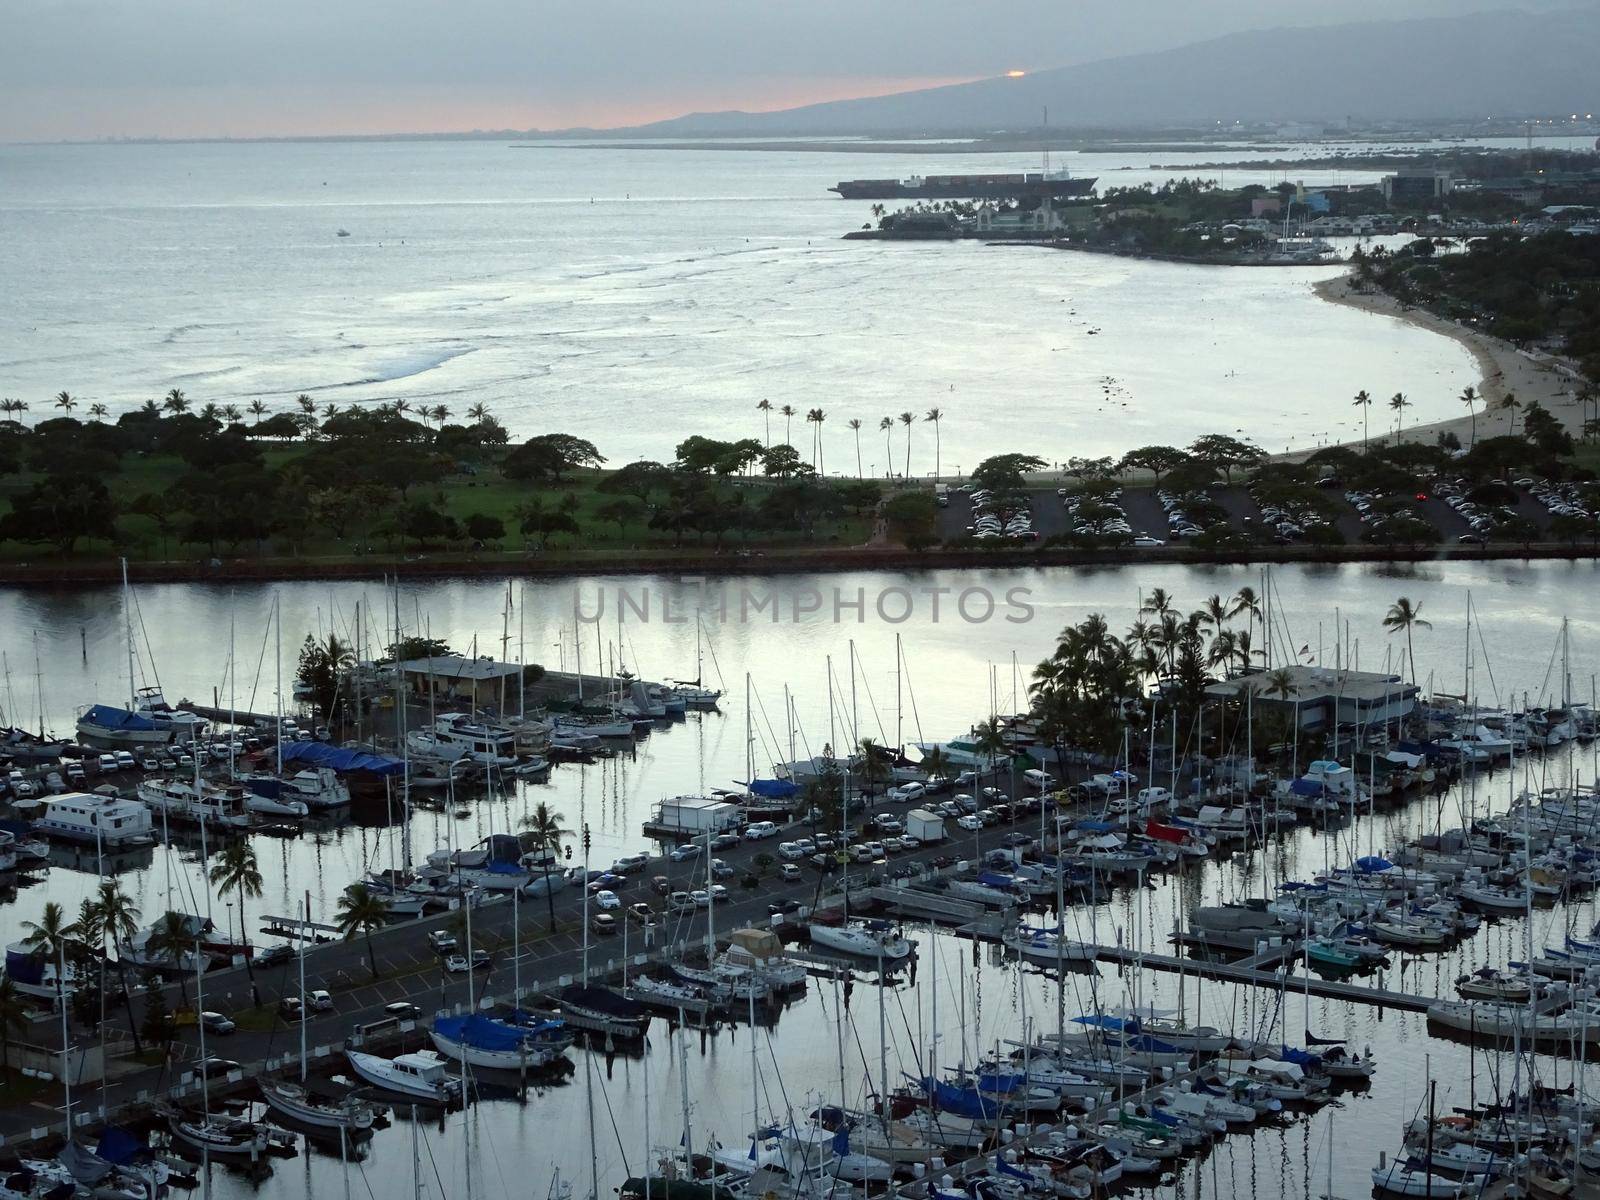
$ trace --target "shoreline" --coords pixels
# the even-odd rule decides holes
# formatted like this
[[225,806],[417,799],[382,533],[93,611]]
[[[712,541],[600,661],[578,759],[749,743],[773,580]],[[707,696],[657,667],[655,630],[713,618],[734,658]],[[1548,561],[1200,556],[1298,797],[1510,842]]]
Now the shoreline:
[[[1558,419],[1575,439],[1581,435],[1585,408],[1578,399],[1578,376],[1570,365],[1550,355],[1521,350],[1506,341],[1465,326],[1420,307],[1404,305],[1382,291],[1362,291],[1355,288],[1351,272],[1312,284],[1312,291],[1323,300],[1422,328],[1457,342],[1475,358],[1480,376],[1477,388],[1481,403],[1475,420],[1478,438],[1507,435],[1519,412],[1498,407],[1509,392],[1523,405],[1534,400]],[[1473,435],[1473,419],[1468,415],[1405,427],[1398,437],[1404,442],[1434,441],[1440,433],[1453,433],[1465,447]],[[1395,437],[1393,423],[1373,412],[1371,441],[1382,443]],[[1299,461],[1325,446],[1273,457],[1280,461]],[[1373,408],[1387,405],[1388,397],[1373,393]],[[1356,438],[1332,444],[1359,448],[1363,439]]]
[[[1254,547],[1246,552],[1206,551],[1187,546],[1085,550],[1063,547],[930,550],[918,552],[887,544],[813,550],[598,556],[592,560],[460,555],[377,557],[366,560],[224,560],[216,564],[195,562],[129,562],[127,575],[132,583],[215,583],[499,577],[547,578],[688,573],[726,577],[756,575],[838,574],[867,571],[918,573],[951,569],[1101,568],[1105,567],[1396,564],[1469,561],[1592,561],[1600,558],[1600,545],[1535,542],[1525,547],[1515,544],[1467,545],[1444,543],[1418,548],[1357,545],[1314,546],[1303,543]],[[119,559],[71,563],[24,563],[0,567],[0,587],[35,588],[120,586],[122,569]]]

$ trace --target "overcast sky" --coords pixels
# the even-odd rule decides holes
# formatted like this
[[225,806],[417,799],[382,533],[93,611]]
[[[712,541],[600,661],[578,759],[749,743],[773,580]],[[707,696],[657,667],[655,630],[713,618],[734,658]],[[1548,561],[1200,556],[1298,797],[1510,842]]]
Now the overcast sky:
[[[0,0],[0,141],[111,136],[247,136],[620,125],[715,108],[769,109],[1160,49],[1236,30],[1275,25],[1452,15],[1499,7],[1493,0],[1348,0],[1317,15],[1275,0],[1128,0],[1109,5],[1076,0],[732,0],[138,0]],[[1583,1],[1519,0],[1522,8],[1578,7]]]

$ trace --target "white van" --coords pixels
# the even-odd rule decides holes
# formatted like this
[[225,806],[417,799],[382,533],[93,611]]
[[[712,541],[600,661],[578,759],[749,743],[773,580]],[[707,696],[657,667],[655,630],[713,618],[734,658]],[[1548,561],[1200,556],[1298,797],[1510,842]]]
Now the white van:
[[757,821],[747,827],[744,834],[745,840],[759,840],[775,836],[779,831],[778,825],[770,821]]
[[615,874],[624,875],[643,869],[649,863],[649,857],[641,853],[621,857],[615,860],[610,870]]
[[1048,787],[1054,783],[1054,778],[1048,773],[1040,769],[1035,768],[1023,771],[1023,778],[1034,787],[1042,789]]

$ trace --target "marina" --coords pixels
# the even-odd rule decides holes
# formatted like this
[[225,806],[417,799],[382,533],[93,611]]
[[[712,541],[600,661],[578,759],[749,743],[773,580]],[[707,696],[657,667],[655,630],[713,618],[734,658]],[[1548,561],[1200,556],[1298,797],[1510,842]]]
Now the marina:
[[[1582,967],[1517,994],[1518,964],[1534,958],[1552,971],[1559,955],[1578,955],[1598,914],[1567,853],[1566,880],[1534,898],[1498,876],[1521,846],[1515,820],[1536,821],[1556,848],[1587,835],[1587,779],[1593,779],[1587,710],[1572,701],[1571,738],[1531,748],[1525,735],[1505,739],[1516,764],[1459,751],[1361,755],[1356,771],[1301,763],[1281,787],[1258,792],[1255,818],[1239,794],[1212,794],[1229,777],[1221,759],[1205,768],[1215,779],[1191,801],[1184,786],[1154,787],[1152,778],[1188,769],[1147,746],[1133,764],[1068,763],[1054,746],[1035,743],[1042,764],[1027,776],[1010,755],[1026,752],[1029,723],[1013,722],[1006,736],[1006,766],[983,763],[981,754],[967,782],[917,784],[909,767],[895,767],[903,800],[882,795],[859,817],[864,858],[852,853],[820,872],[805,849],[824,833],[813,822],[704,847],[730,831],[716,823],[650,845],[635,832],[614,842],[615,852],[590,840],[587,867],[564,853],[547,867],[516,865],[529,851],[495,843],[516,830],[518,810],[565,806],[562,779],[606,781],[646,761],[642,754],[701,746],[713,734],[725,747],[726,783],[684,778],[714,805],[742,805],[740,780],[782,775],[802,761],[826,778],[828,755],[805,754],[808,718],[794,714],[795,749],[758,731],[760,703],[723,677],[718,709],[652,719],[628,743],[531,779],[490,761],[442,790],[408,788],[395,803],[413,767],[402,745],[381,743],[361,751],[393,773],[363,784],[357,770],[345,811],[374,820],[364,868],[342,882],[388,880],[388,856],[418,864],[417,908],[395,907],[380,926],[345,937],[336,917],[338,891],[314,889],[310,921],[303,895],[252,903],[249,930],[230,911],[196,935],[205,999],[242,1025],[229,1035],[183,1036],[171,1065],[97,1082],[86,1066],[75,1087],[74,1120],[90,1130],[104,1117],[138,1126],[157,1100],[203,1113],[250,1115],[252,1103],[339,1127],[341,1104],[382,1101],[400,1069],[466,1084],[459,1102],[438,1078],[420,1086],[445,1100],[438,1129],[493,1127],[507,1114],[536,1109],[558,1124],[582,1118],[555,1099],[574,1086],[604,1093],[609,1104],[644,1104],[643,1063],[664,1054],[656,1086],[692,1070],[681,1056],[685,1038],[716,1058],[716,1046],[750,1036],[767,1042],[756,1078],[800,1088],[852,1114],[851,1150],[841,1157],[764,1103],[756,1125],[776,1119],[777,1139],[760,1139],[756,1159],[838,1161],[838,1185],[918,1189],[996,1186],[997,1165],[1074,1188],[1128,1163],[1161,1179],[1180,1171],[1203,1127],[1214,1122],[1243,1137],[1248,1126],[1197,1108],[1194,1126],[1176,1115],[1194,1088],[1218,1088],[1217,1106],[1252,1088],[1310,1099],[1354,1084],[1384,1095],[1387,1060],[1404,1060],[1393,1033],[1415,1026],[1448,1089],[1461,1086],[1458,1064],[1476,1058],[1533,1065],[1552,1082],[1577,1072],[1589,1035]],[[937,1054],[959,1092],[961,1073],[997,1069],[981,1065],[1001,1045],[1003,1059],[1045,1089],[1009,1116],[978,1099],[980,1143],[916,1151],[884,1132],[888,1168],[875,1166],[877,1096],[892,1093],[896,1121],[918,1130],[929,1117],[918,1103],[927,1048],[916,1050],[918,1026],[956,1020],[964,1004],[988,1013],[971,1031],[951,1029]],[[226,1118],[165,1119],[158,1133],[217,1161],[255,1162],[259,1174],[286,1148],[229,1134]],[[132,875],[117,875],[117,856],[138,853],[80,842],[77,870],[87,881],[124,878],[147,895],[145,922],[159,917],[166,852],[158,811],[143,853],[154,857]],[[626,1144],[596,1154],[596,1168],[628,1190],[643,1165],[674,1175],[705,1177],[662,1149],[683,1122],[669,1107],[656,1117],[654,1149]],[[1500,1001],[1485,1000],[1475,1038],[1448,1028],[1460,979],[1489,995],[1525,995],[1528,1017],[1486,1023]],[[721,1139],[732,1149],[756,1116],[748,1101],[707,1107],[698,1100],[684,1136]],[[796,1047],[832,1044],[841,1019],[862,1040],[867,1090]],[[207,873],[229,838],[223,828],[202,822],[176,865],[188,880]],[[885,682],[919,673],[903,661],[890,670],[853,660],[846,646],[840,694],[871,679],[881,715]],[[52,1123],[21,1112],[2,1132],[7,1147],[49,1150]],[[1018,959],[1011,931],[1029,911],[1034,930],[1059,929],[1060,962],[1043,949]],[[941,811],[966,789],[1010,813],[971,828]],[[1506,836],[1475,849],[1451,840],[1446,806],[1475,830],[1500,821]],[[33,993],[42,1006],[29,1040],[49,1045],[54,976],[42,971]],[[1429,896],[1458,886],[1488,905],[1483,925]],[[1331,959],[1359,963],[1363,936],[1384,947],[1372,973],[1327,970]],[[585,786],[568,814],[580,831],[606,802]],[[915,827],[926,843],[886,852],[865,850],[872,841],[898,840],[892,825]],[[438,730],[438,703],[406,696],[406,717]],[[1546,851],[1520,869],[1531,883],[1563,868]],[[547,681],[512,708],[524,720],[556,692]],[[198,979],[165,981],[166,1004],[191,1002]],[[1319,901],[1337,907],[1340,927],[1302,923]],[[958,754],[974,735],[907,738]],[[471,1171],[461,1154],[466,1146],[436,1135],[435,1153]],[[1118,1014],[1144,1013],[1140,1024],[1159,1032],[1112,1033]],[[1129,1138],[1170,1142],[1149,1168]],[[280,844],[287,850],[312,837],[329,849],[331,830],[313,834],[317,817],[286,818],[306,822],[307,835]],[[725,635],[712,634],[723,671],[740,669]],[[1371,1136],[1398,1139],[1404,1122],[1392,1109]],[[899,1014],[873,1034],[875,992]],[[221,1045],[236,1065],[193,1077]],[[1388,772],[1409,772],[1410,784],[1375,786],[1378,759]],[[1472,727],[1510,720],[1485,705],[1467,715]],[[1507,887],[1524,902],[1495,916],[1494,899]],[[388,1097],[395,1123],[421,1095]],[[503,890],[489,866],[498,860],[519,872]],[[393,1128],[365,1127],[359,1140],[387,1144]],[[1327,1080],[1318,1090],[1290,1077],[1287,1065]],[[1449,698],[1427,701],[1430,722],[1451,711]],[[1369,1061],[1354,1040],[1376,1039],[1386,1048]],[[1286,785],[1305,776],[1320,782],[1311,797]],[[42,895],[20,886],[10,911]],[[777,812],[770,799],[755,797],[762,822]],[[73,871],[52,867],[50,895]],[[468,811],[490,824],[454,829]],[[1288,1063],[1286,1047],[1324,1065]],[[605,694],[601,676],[585,679],[585,692]],[[1175,1121],[1160,1136],[1136,1123]],[[202,778],[227,769],[209,754]],[[632,807],[637,832],[654,811]],[[610,1080],[585,1080],[603,1060]],[[1000,1155],[972,1152],[997,1137]],[[499,718],[465,713],[485,730]],[[1338,1038],[1341,1052],[1307,1038]],[[135,1009],[151,983],[134,984]],[[297,729],[319,723],[297,711]],[[425,806],[430,795],[443,800],[437,814]],[[333,997],[326,1012],[307,998]],[[1406,715],[1385,708],[1382,725]],[[799,879],[777,867],[799,862]],[[912,697],[903,691],[899,711],[909,713]]]

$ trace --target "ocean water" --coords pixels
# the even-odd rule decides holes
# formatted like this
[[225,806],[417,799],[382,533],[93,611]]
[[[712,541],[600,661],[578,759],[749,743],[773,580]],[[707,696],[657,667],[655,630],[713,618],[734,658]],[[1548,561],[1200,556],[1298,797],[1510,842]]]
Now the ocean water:
[[[846,422],[863,421],[858,464],[869,473],[908,466],[903,431],[879,435],[881,417],[941,407],[938,465],[968,468],[993,451],[1027,449],[1053,461],[1222,430],[1250,437],[1272,450],[1361,434],[1349,395],[1408,393],[1414,422],[1456,415],[1458,391],[1476,378],[1472,359],[1454,342],[1395,321],[1324,304],[1309,289],[1332,268],[1208,269],[1027,248],[841,242],[841,235],[871,219],[869,204],[840,201],[825,189],[837,179],[1038,167],[1034,156],[615,149],[483,142],[0,146],[0,265],[9,284],[0,297],[0,392],[25,399],[36,419],[61,389],[117,412],[178,387],[197,403],[290,405],[298,393],[339,405],[403,399],[421,406],[486,404],[519,436],[560,429],[593,438],[613,461],[666,457],[686,434],[768,437],[755,403],[824,409],[824,466],[854,471],[859,447]],[[1070,155],[1071,169],[1120,187],[1182,173],[1151,166],[1245,156],[1240,152]],[[911,435],[910,471],[935,468],[935,431],[919,424]],[[811,429],[778,418],[770,434],[809,448]],[[1280,182],[1285,172],[1229,170],[1227,184]],[[1371,173],[1308,170],[1307,182],[1351,182]]]

